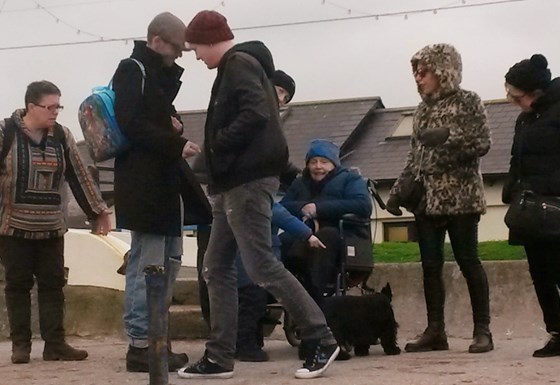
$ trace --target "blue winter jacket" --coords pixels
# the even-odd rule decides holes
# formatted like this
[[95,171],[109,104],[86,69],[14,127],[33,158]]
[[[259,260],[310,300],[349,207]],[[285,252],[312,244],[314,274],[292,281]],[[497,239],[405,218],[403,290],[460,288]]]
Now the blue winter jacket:
[[321,189],[317,189],[307,170],[293,183],[280,203],[293,215],[297,217],[302,217],[301,208],[309,203],[315,203],[317,210],[317,219],[321,227],[328,226],[337,226],[338,222],[344,214],[354,214],[362,218],[370,218],[372,211],[372,204],[365,180],[359,175],[343,167],[337,167],[327,176],[328,180]]

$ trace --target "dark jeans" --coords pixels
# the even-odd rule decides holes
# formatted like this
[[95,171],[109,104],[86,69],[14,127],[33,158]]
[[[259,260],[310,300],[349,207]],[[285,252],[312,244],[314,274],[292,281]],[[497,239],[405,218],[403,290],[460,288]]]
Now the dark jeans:
[[[36,278],[38,289],[38,298],[40,310],[40,325],[42,338],[46,341],[64,341],[64,330],[61,320],[55,319],[53,323],[47,313],[61,312],[64,299],[63,287],[66,283],[64,267],[64,237],[42,240],[34,240],[5,236],[0,236],[0,258],[4,266],[6,279],[5,294],[11,329],[10,333],[12,341],[31,341],[30,318],[30,291],[33,287]],[[63,315],[57,313],[57,318]],[[58,308],[53,310],[48,307]]]
[[560,281],[560,242],[535,241],[524,245],[527,256],[530,272],[537,297],[543,313],[543,317],[547,332],[560,332],[560,297],[559,293]]
[[326,248],[313,248],[308,245],[307,241],[297,240],[285,233],[281,234],[282,246],[284,253],[282,258],[286,268],[297,276],[301,281],[304,287],[315,301],[321,306],[322,299],[326,292],[329,294],[329,286],[336,282],[336,276],[340,260],[341,242],[338,228],[332,227],[323,227],[314,234],[325,244]]
[[446,232],[448,232],[454,256],[467,283],[471,300],[475,332],[489,333],[488,326],[490,322],[489,305],[489,293],[487,277],[478,255],[478,223],[481,215],[475,214],[434,217],[417,215],[416,220],[423,273],[425,295],[428,314],[428,323],[443,325],[445,294],[442,275],[444,260],[444,244]]
[[302,340],[318,340],[324,344],[332,344],[336,343],[321,311],[294,276],[288,272],[272,253],[271,238],[271,222],[273,197],[278,187],[278,179],[270,177],[257,180],[235,187],[223,193],[212,196],[213,221],[209,245],[204,258],[203,275],[208,287],[211,325],[210,338],[206,345],[208,357],[227,369],[233,368],[237,329],[238,308],[236,255],[235,251],[238,246],[243,264],[252,281],[268,290],[286,309],[300,328]]

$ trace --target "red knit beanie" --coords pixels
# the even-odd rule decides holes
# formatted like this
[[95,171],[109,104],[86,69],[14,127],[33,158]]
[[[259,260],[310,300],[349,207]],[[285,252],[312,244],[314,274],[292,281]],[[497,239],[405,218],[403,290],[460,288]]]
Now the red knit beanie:
[[193,44],[203,44],[207,45],[230,40],[234,38],[233,34],[227,23],[227,19],[222,15],[216,11],[204,10],[198,13],[191,21],[187,27],[186,32],[186,42]]

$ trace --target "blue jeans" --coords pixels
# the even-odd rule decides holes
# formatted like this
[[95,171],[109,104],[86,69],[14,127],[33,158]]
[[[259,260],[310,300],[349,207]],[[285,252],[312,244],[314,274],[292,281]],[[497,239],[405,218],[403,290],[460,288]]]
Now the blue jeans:
[[277,190],[279,183],[277,178],[269,177],[253,181],[231,189],[223,193],[212,196],[213,221],[209,245],[204,258],[203,276],[208,286],[210,305],[211,333],[206,348],[208,357],[227,369],[233,369],[236,340],[238,309],[237,284],[236,247],[238,247],[244,267],[252,281],[270,292],[284,307],[299,327],[302,339],[307,340],[317,340],[324,344],[332,344],[337,343],[326,323],[323,313],[294,276],[288,272],[280,261],[273,255],[271,243],[271,222],[273,197]]
[[[148,318],[147,295],[144,268],[149,265],[156,265],[169,267],[169,271],[177,270],[177,264],[180,268],[182,252],[182,237],[172,237],[132,231],[131,250],[126,271],[125,302],[125,310],[124,317],[125,331],[128,337],[130,345],[139,348],[144,348],[148,346]],[[171,281],[175,280],[176,275],[170,275]],[[172,291],[172,281],[168,288]]]

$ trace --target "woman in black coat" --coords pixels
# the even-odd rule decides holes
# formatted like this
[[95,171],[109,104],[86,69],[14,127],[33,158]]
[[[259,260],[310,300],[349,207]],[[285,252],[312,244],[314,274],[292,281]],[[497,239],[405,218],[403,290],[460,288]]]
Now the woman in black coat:
[[[511,203],[514,197],[522,190],[531,190],[538,194],[560,197],[560,78],[551,79],[551,75],[546,58],[542,55],[537,54],[528,59],[522,60],[509,69],[505,77],[506,81],[505,85],[508,99],[522,110],[516,122],[508,180],[504,185],[503,194],[503,203]],[[551,336],[546,345],[533,353],[533,357],[547,357],[560,355],[560,296],[558,290],[560,283],[560,240],[549,240],[537,239],[526,234],[510,231],[510,243],[524,245],[535,290],[543,315],[547,331]]]

